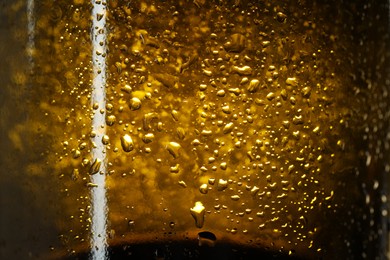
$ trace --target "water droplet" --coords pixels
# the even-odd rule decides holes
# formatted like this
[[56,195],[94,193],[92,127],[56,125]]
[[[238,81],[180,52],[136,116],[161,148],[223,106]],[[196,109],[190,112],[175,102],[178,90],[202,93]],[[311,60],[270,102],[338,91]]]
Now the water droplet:
[[125,152],[129,152],[133,150],[134,146],[133,145],[133,141],[131,137],[127,134],[125,134],[125,135],[121,137],[121,142],[122,148]]
[[253,186],[253,187],[250,192],[251,192],[251,193],[253,196],[257,194],[260,189],[256,186]]
[[196,227],[201,228],[203,228],[202,227],[204,223],[205,208],[201,202],[200,201],[196,201],[198,202],[195,202],[195,206],[194,207],[190,209],[191,214],[193,217],[194,218]]
[[239,88],[230,88],[227,90],[231,93],[236,94],[234,95],[239,96],[241,93],[241,89]]
[[101,164],[101,160],[98,158],[96,158],[92,164],[89,170],[89,174],[93,175],[94,174],[98,173],[100,169]]
[[225,90],[221,89],[222,90],[218,90],[216,94],[218,97],[224,97],[225,95]]
[[206,184],[202,184],[199,189],[202,194],[207,194],[208,192],[208,185]]
[[106,145],[109,143],[109,136],[105,135],[102,137],[102,142],[105,146]]
[[220,167],[222,170],[226,170],[227,168],[227,163],[226,162],[222,162],[220,165]]
[[224,49],[228,52],[240,52],[244,50],[245,49],[246,39],[244,35],[236,33],[236,34],[231,35],[230,40],[223,45]]
[[179,181],[178,184],[184,188],[188,187],[187,186],[187,184],[183,181]]
[[153,141],[154,139],[154,134],[152,133],[148,133],[144,135],[143,140],[144,143],[149,143]]
[[309,87],[304,87],[301,91],[302,96],[306,98],[309,98],[311,94],[311,88]]
[[174,165],[176,166],[171,166],[170,168],[170,172],[173,173],[178,173],[180,169],[180,165],[178,164]]
[[175,142],[169,142],[166,148],[169,152],[175,159],[179,157],[180,156],[181,146],[181,145]]
[[141,100],[139,98],[135,97],[133,97],[130,101],[129,106],[131,110],[138,110],[141,106]]
[[297,86],[298,83],[296,78],[295,77],[291,77],[286,79],[286,84],[289,85],[293,86]]
[[232,195],[231,198],[233,201],[238,201],[240,198],[240,196],[238,195]]
[[185,137],[185,129],[181,127],[178,127],[177,130],[177,134],[179,138],[179,139],[183,140]]
[[172,110],[171,114],[174,120],[177,121],[178,121],[179,115],[178,111],[174,110]]
[[73,158],[76,159],[80,157],[81,155],[81,154],[80,150],[76,149],[77,150],[74,150],[73,154]]
[[121,91],[128,93],[131,93],[132,91],[132,90],[131,86],[130,86],[126,84],[127,85],[124,85],[121,89]]
[[233,66],[232,71],[240,75],[251,75],[252,73],[252,68],[248,66],[243,66],[241,67],[237,66]]
[[203,246],[214,247],[217,239],[215,235],[211,232],[205,231],[203,231],[198,233],[198,242],[199,246]]
[[248,91],[252,93],[256,92],[258,90],[260,83],[260,81],[256,79],[252,79],[249,84],[247,88]]
[[271,92],[269,92],[266,97],[269,101],[273,100],[275,97],[275,93]]
[[230,114],[231,112],[230,107],[227,105],[222,107],[222,111],[226,114]]
[[220,179],[218,180],[217,189],[218,191],[222,191],[226,189],[228,186],[228,182],[226,180]]
[[76,181],[79,177],[79,171],[76,167],[75,169],[73,169],[71,178],[72,178],[73,181]]
[[234,126],[232,122],[230,122],[226,124],[223,129],[223,133],[225,134],[230,133],[233,129]]
[[110,126],[114,125],[114,124],[116,120],[116,119],[115,115],[111,115],[107,116],[106,120],[106,124]]
[[277,20],[282,23],[284,23],[286,21],[287,17],[284,13],[280,12],[278,12],[277,15]]

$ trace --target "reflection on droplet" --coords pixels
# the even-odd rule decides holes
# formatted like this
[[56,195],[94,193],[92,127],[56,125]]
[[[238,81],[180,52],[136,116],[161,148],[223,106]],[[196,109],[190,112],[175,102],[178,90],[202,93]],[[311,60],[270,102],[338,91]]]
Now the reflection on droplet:
[[195,206],[194,207],[190,209],[191,214],[193,217],[194,218],[196,227],[201,228],[203,228],[202,227],[204,223],[205,208],[201,202],[200,201],[196,201],[198,202],[195,202]]

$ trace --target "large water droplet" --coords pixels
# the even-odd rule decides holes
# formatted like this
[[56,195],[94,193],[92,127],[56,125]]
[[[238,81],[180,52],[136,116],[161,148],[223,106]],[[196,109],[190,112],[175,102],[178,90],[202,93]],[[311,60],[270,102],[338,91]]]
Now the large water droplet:
[[125,152],[129,152],[133,150],[134,146],[133,145],[133,141],[131,137],[127,134],[125,134],[125,135],[121,137],[121,142],[122,148]]
[[175,159],[179,157],[180,155],[180,151],[181,147],[180,144],[179,144],[175,142],[169,142],[167,146],[167,149],[169,152]]
[[204,223],[205,208],[201,202],[200,201],[196,201],[198,202],[195,202],[195,206],[194,207],[190,209],[191,214],[193,217],[194,218],[196,227],[201,228],[203,228],[202,227]]

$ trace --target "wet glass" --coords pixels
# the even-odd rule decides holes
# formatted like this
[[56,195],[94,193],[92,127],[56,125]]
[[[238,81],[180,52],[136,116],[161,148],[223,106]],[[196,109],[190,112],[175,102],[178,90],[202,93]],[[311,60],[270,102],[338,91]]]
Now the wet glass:
[[253,1],[237,0],[151,1],[59,0],[55,1],[3,0],[0,4],[0,145],[0,259],[252,259],[267,258],[326,259],[384,259],[387,255],[388,240],[389,108],[390,66],[389,5],[387,1]]

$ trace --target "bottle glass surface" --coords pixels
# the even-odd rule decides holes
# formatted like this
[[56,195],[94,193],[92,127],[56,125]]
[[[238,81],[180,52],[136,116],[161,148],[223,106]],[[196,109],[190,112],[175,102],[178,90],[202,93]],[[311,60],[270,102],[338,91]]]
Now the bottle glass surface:
[[271,258],[322,259],[382,259],[386,257],[387,247],[389,147],[389,74],[389,3],[385,1],[249,1],[198,0],[190,1],[59,0],[53,1],[16,0],[0,2],[0,129],[1,133],[0,178],[0,259],[248,259]]

